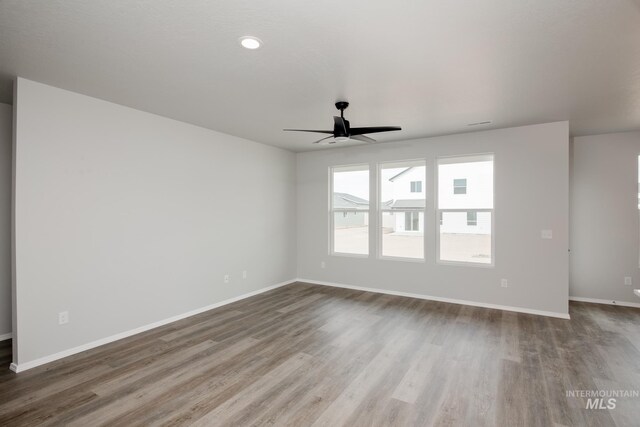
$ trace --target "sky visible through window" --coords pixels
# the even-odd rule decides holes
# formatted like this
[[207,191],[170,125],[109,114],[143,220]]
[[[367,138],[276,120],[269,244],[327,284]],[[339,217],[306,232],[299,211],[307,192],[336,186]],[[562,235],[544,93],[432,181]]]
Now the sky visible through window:
[[368,170],[356,171],[342,171],[336,170],[333,178],[334,192],[339,193],[347,193],[366,200],[369,200],[369,174]]

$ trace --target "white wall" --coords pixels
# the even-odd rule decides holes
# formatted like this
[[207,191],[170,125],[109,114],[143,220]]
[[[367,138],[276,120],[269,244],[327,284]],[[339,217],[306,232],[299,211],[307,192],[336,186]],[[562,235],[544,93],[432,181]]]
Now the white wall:
[[[289,152],[22,79],[17,80],[17,104],[15,210],[17,322],[18,348],[13,360],[18,365],[281,282],[295,277],[295,155]],[[69,310],[70,324],[58,326],[58,312]],[[223,275],[231,274],[231,284],[223,284]],[[248,279],[241,280],[241,270],[248,270]]]
[[[571,236],[571,272],[570,295],[574,297],[596,299],[621,302],[640,303],[640,299],[633,295],[633,288],[640,288],[640,230],[638,204],[638,156],[640,152],[640,132],[629,132],[574,138],[572,146]],[[624,276],[632,277],[634,286],[624,286]]]
[[12,332],[11,285],[11,203],[12,181],[12,125],[13,117],[12,106],[5,104],[0,104],[0,336],[6,336]]
[[[301,153],[297,154],[298,258],[298,277],[305,279],[498,305],[563,314],[568,313],[568,214],[569,142],[567,121],[545,124],[392,143]],[[427,194],[426,259],[425,263],[381,260],[372,255],[367,258],[328,256],[328,167],[369,162],[372,167],[371,188],[375,189],[375,163],[419,158],[426,159],[428,181],[425,188],[433,194]],[[433,192],[437,186],[433,181],[436,158],[440,156],[464,155],[478,153],[495,153],[495,267],[456,266],[437,264],[435,240],[436,223]],[[541,240],[541,229],[553,229],[553,240]],[[377,239],[370,235],[370,253],[375,255]],[[377,227],[377,216],[372,214],[370,230],[373,234]],[[509,288],[500,288],[500,278],[509,279]],[[326,268],[321,268],[321,261],[326,261]]]

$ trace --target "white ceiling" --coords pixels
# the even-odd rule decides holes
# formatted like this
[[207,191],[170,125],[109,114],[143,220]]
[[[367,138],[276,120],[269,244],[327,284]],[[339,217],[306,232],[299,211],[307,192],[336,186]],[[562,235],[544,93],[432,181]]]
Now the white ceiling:
[[[298,151],[311,149],[316,135],[284,133],[286,127],[331,129],[335,100],[346,99],[352,104],[345,114],[353,126],[400,125],[404,130],[376,137],[384,141],[570,119],[572,135],[640,129],[640,0],[410,0],[400,1],[378,0],[232,0],[62,1],[0,0],[0,102],[11,103],[13,77],[20,76],[253,140]],[[263,48],[252,52],[239,47],[238,37],[251,34],[264,40]],[[491,125],[468,127],[468,123],[492,120]]]

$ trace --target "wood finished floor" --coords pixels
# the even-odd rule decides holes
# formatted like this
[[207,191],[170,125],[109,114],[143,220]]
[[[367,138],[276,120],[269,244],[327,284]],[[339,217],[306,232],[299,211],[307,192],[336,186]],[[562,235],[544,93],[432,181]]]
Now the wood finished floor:
[[[586,410],[586,398],[566,398],[566,390],[640,390],[640,310],[582,303],[570,303],[571,321],[508,312],[297,283],[241,301],[16,375],[6,369],[0,372],[0,425],[136,426],[161,425],[422,426],[430,425],[475,426],[543,426],[640,425],[640,399],[618,399],[615,410]],[[0,362],[7,367],[10,356],[10,341],[0,342]]]

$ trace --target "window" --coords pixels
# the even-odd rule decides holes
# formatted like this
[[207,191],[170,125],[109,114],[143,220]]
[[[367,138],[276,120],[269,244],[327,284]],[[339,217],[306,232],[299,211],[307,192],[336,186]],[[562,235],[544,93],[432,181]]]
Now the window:
[[453,193],[456,194],[466,194],[467,192],[467,179],[454,179],[453,182]]
[[[439,231],[438,235],[439,243],[439,260],[446,262],[485,264],[493,265],[493,179],[493,169],[494,165],[493,154],[471,156],[443,158],[438,159],[438,203]],[[453,193],[451,191],[451,182],[455,185]]]
[[369,231],[368,227],[369,217],[369,165],[356,165],[352,166],[335,167],[331,169],[330,177],[331,183],[330,217],[331,237],[331,254],[369,255]]
[[404,161],[381,164],[379,170],[379,187],[380,191],[378,204],[379,208],[380,234],[380,256],[387,257],[417,259],[424,259],[424,220],[426,199],[422,191],[422,184],[426,177],[426,170],[425,161]]
[[467,214],[467,226],[477,226],[477,212],[475,211],[468,211]]

